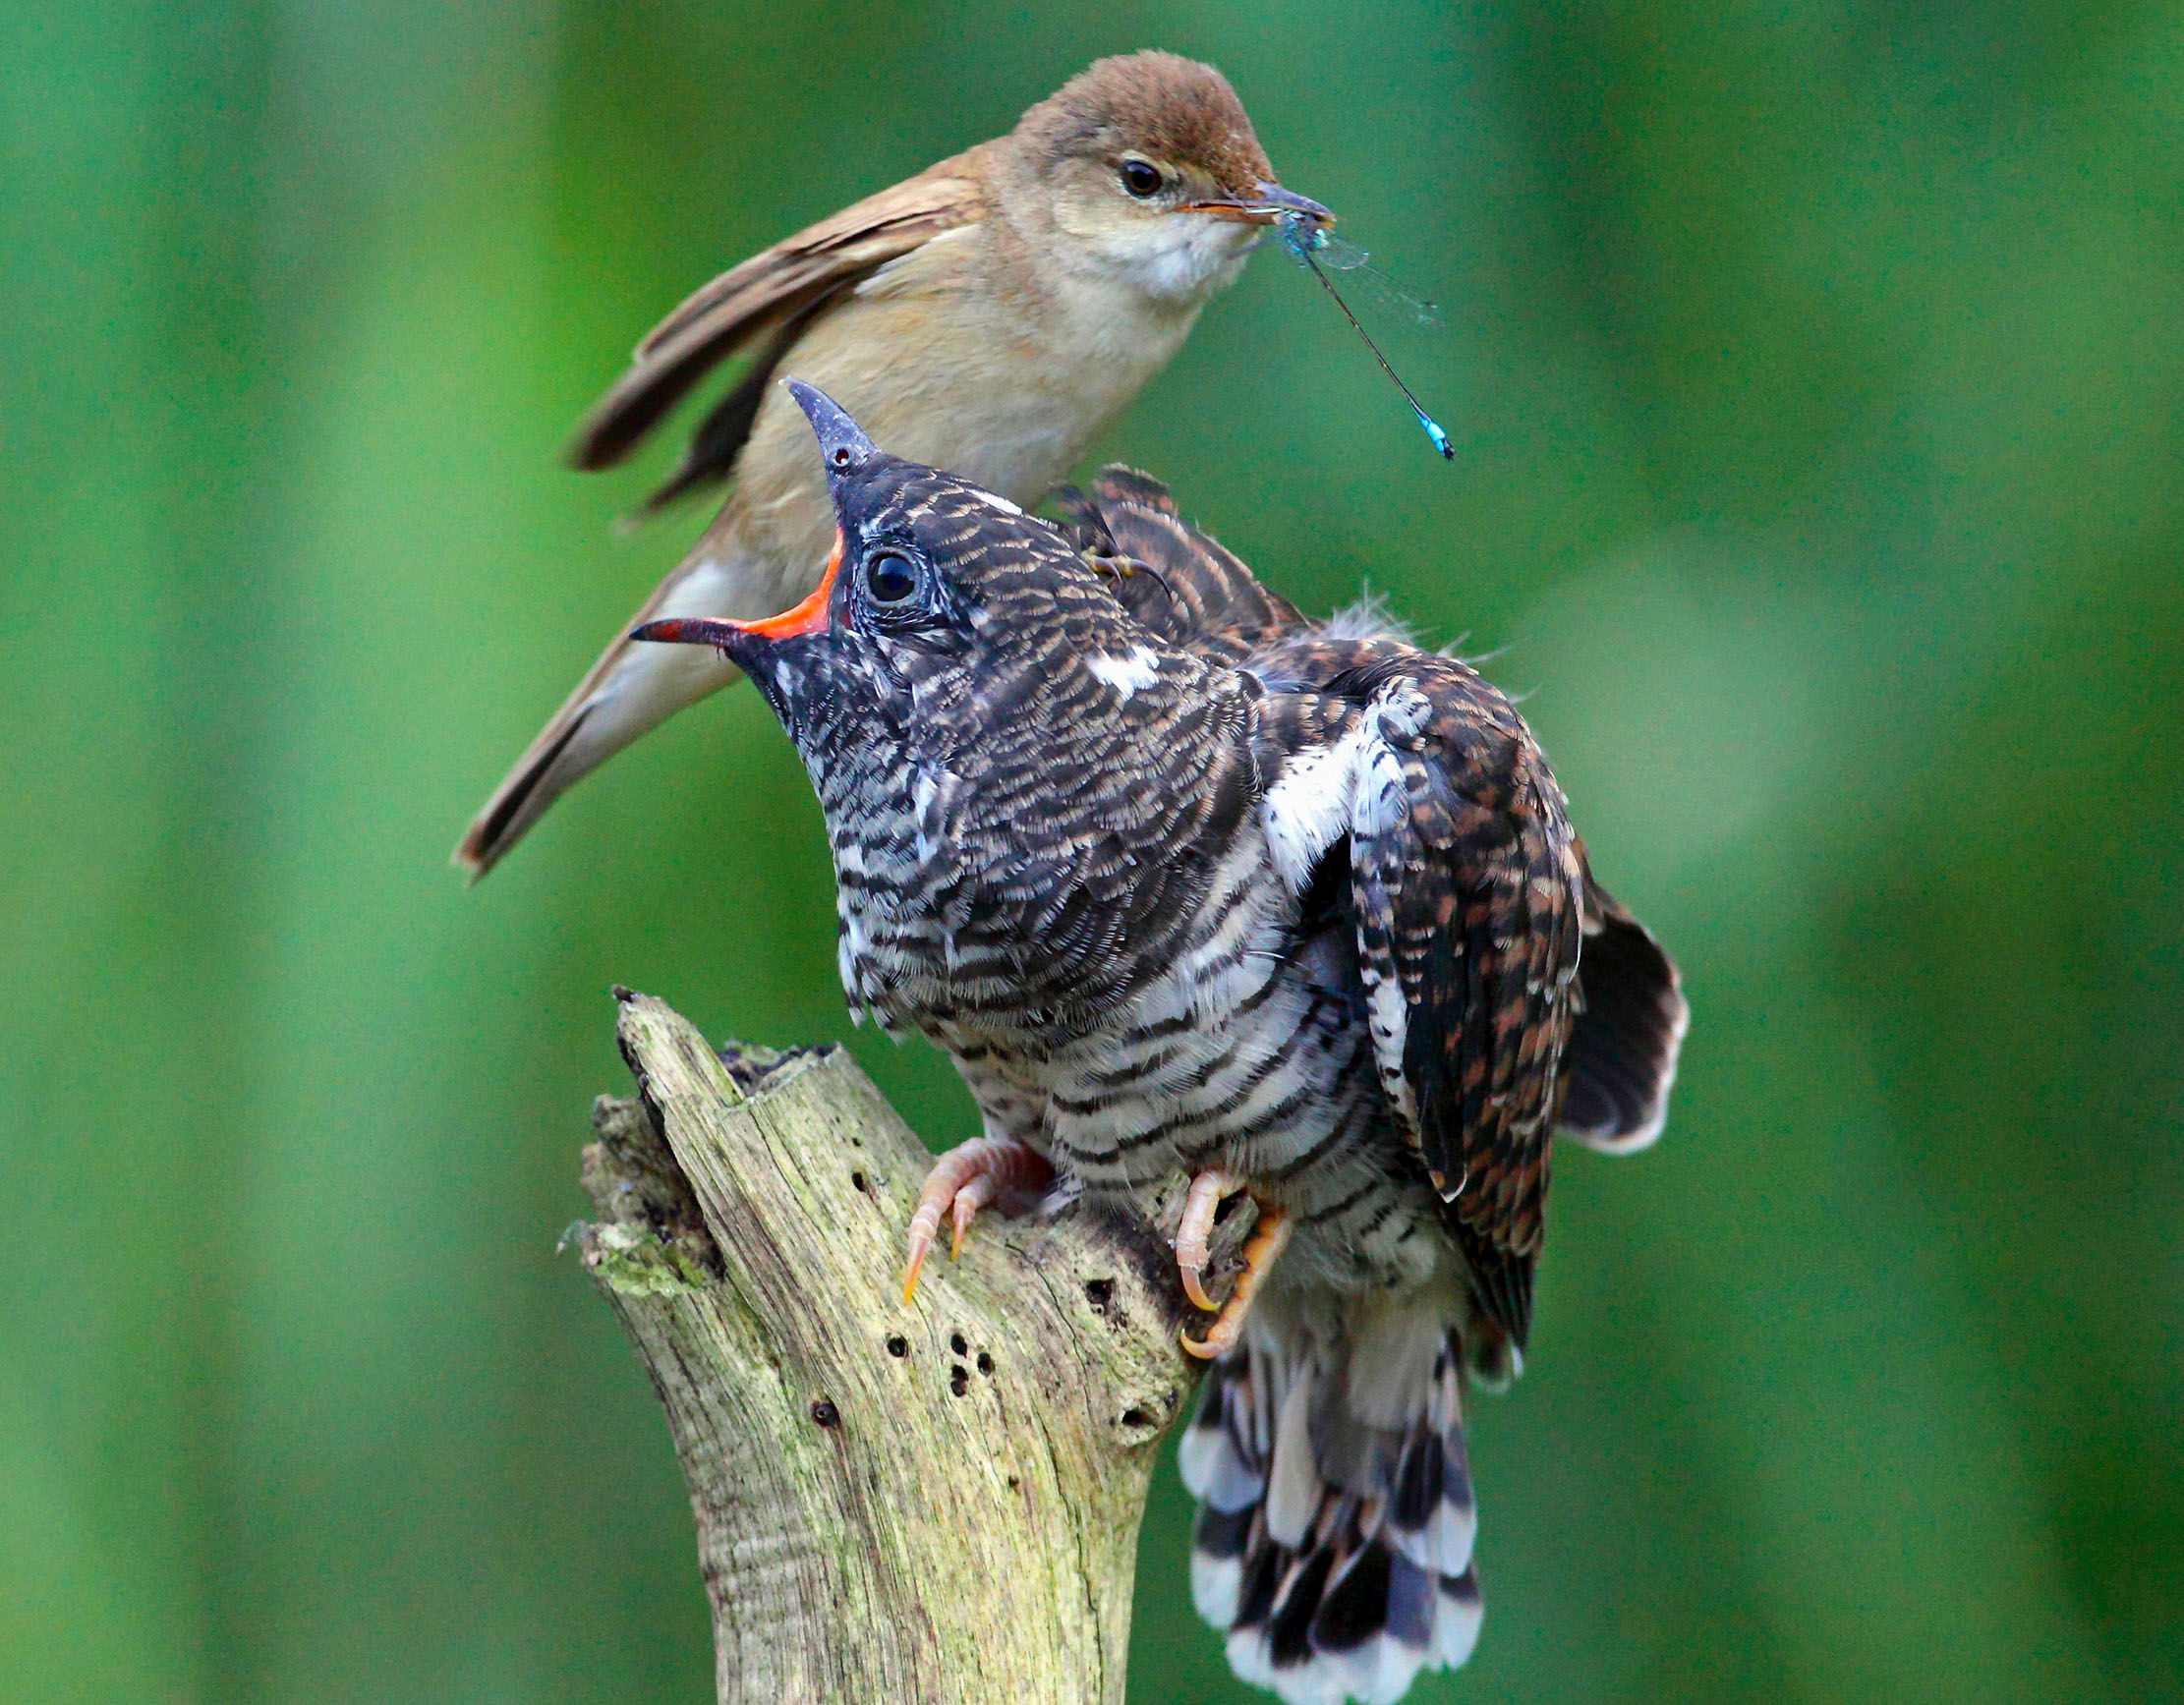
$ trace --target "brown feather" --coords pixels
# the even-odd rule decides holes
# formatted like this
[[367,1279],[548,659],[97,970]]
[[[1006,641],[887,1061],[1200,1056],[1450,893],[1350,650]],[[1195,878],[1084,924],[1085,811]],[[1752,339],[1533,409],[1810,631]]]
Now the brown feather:
[[[712,369],[945,231],[980,222],[991,212],[999,141],[972,147],[801,231],[718,276],[688,297],[639,343],[630,369],[606,392],[579,428],[568,453],[573,466],[592,471],[617,465]],[[1145,52],[1101,60],[1024,114],[1006,142],[1017,153],[1049,160],[1112,149],[1125,141],[1158,158],[1196,165],[1227,193],[1246,197],[1275,174],[1236,95],[1219,72],[1172,54]],[[710,443],[669,481],[677,490],[732,470],[736,444]]]
[[[1602,987],[1594,1028],[1618,1020],[1606,1039],[1587,1034],[1588,1072],[1613,1039],[1645,1079],[1640,1105],[1658,1111],[1683,1022],[1673,969],[1626,911],[1592,886],[1560,791],[1531,734],[1506,699],[1466,664],[1394,640],[1347,639],[1318,630],[1219,544],[1180,519],[1168,489],[1141,473],[1111,467],[1087,495],[1069,491],[1060,501],[1081,549],[1116,577],[1118,595],[1139,620],[1174,645],[1249,667],[1273,684],[1291,686],[1262,718],[1263,771],[1277,772],[1283,752],[1333,746],[1387,689],[1408,684],[1424,702],[1416,732],[1398,744],[1408,810],[1392,833],[1351,837],[1351,888],[1361,959],[1399,980],[1410,1015],[1402,1063],[1417,1111],[1406,1134],[1443,1197],[1443,1222],[1464,1255],[1483,1310],[1521,1348],[1528,1333],[1532,1273],[1543,1238],[1550,1144],[1580,995],[1584,934],[1629,930],[1643,995],[1618,1001]],[[1619,963],[1603,954],[1599,979],[1613,977]],[[1621,1021],[1631,1007],[1647,1022]]]
[[689,492],[725,481],[733,472],[784,356],[802,334],[813,315],[825,310],[828,299],[823,299],[782,322],[749,359],[733,386],[710,408],[669,476],[647,496],[640,513],[652,515]]
[[1274,171],[1241,104],[1224,76],[1208,66],[1166,52],[1146,51],[1102,59],[1024,114],[1013,134],[1050,158],[1075,154],[1099,157],[1127,142],[1162,164],[1189,162],[1202,166],[1216,185],[1233,196],[1249,196],[1261,182],[1273,181]]
[[579,469],[596,470],[616,465],[715,366],[945,231],[979,222],[988,211],[986,142],[852,205],[738,264],[692,294],[639,343],[631,368],[595,406],[573,439],[568,459]]
[[1391,828],[1374,836],[1351,827],[1351,853],[1361,957],[1369,975],[1394,974],[1409,1010],[1401,1063],[1416,1110],[1408,1134],[1443,1198],[1443,1220],[1466,1258],[1481,1307],[1522,1348],[1528,1333],[1532,1270],[1542,1241],[1551,1133],[1563,1053],[1574,1015],[1583,872],[1561,794],[1528,731],[1507,700],[1466,665],[1397,642],[1319,640],[1283,649],[1333,695],[1367,708],[1391,690],[1422,700],[1408,735],[1383,716],[1380,730],[1399,755],[1406,810]]
[[1168,487],[1150,476],[1120,464],[1102,469],[1089,495],[1068,487],[1056,495],[1080,549],[1115,580],[1117,597],[1139,622],[1171,644],[1220,661],[1236,661],[1256,647],[1307,624],[1293,605],[1259,582],[1241,560],[1180,517]]

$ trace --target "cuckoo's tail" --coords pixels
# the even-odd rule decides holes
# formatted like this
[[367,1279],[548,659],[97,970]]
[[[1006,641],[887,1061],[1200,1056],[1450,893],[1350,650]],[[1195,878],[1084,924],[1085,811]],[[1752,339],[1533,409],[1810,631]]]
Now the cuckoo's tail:
[[1412,1313],[1408,1322],[1385,1323],[1365,1349],[1311,1347],[1271,1320],[1212,1367],[1179,1453],[1184,1483],[1199,1501],[1191,1563],[1192,1595],[1202,1617],[1226,1633],[1228,1656],[1238,1676],[1296,1705],[1338,1705],[1347,1698],[1383,1705],[1402,1698],[1420,1669],[1462,1666],[1476,1641],[1482,1610],[1471,1558],[1475,1518],[1459,1403],[1465,1368],[1458,1335]]

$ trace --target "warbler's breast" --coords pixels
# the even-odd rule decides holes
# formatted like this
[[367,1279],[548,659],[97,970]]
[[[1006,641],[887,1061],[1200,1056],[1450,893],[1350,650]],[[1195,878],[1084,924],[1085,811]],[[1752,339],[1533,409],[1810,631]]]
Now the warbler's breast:
[[[854,415],[872,437],[899,456],[956,473],[1026,507],[1042,499],[1187,337],[1198,308],[1165,307],[1120,284],[1098,289],[1080,280],[1043,288],[1013,287],[994,269],[986,228],[974,225],[940,237],[890,265],[821,313],[781,361],[778,372],[818,385]],[[738,465],[728,512],[744,550],[778,564],[778,591],[790,601],[814,584],[833,530],[822,467],[811,453],[809,428],[786,393],[776,387],[762,404]]]

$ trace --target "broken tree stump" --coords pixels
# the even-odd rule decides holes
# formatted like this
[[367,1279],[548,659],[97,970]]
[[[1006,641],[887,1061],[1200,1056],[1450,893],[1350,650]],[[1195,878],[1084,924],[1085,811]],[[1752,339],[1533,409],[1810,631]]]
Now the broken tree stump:
[[[1183,1410],[1199,1368],[1177,1344],[1186,1315],[1170,1247],[1151,1227],[1175,1222],[1183,1182],[1177,1178],[1135,1225],[1071,1208],[1013,1221],[983,1213],[956,1262],[929,1261],[912,1306],[899,1296],[906,1226],[931,1157],[842,1050],[717,1052],[690,1024],[658,1000],[618,990],[620,1046],[639,1083],[636,1101],[600,1100],[583,1173],[600,1218],[577,1231],[585,1265],[622,1322],[661,1397],[691,1495],[702,1573],[712,1606],[720,1705],[782,1700],[981,1705],[1121,1705],[1136,1537],[1160,1440]],[[1215,1261],[1230,1265],[1252,1217],[1247,1210],[1221,1226]]]

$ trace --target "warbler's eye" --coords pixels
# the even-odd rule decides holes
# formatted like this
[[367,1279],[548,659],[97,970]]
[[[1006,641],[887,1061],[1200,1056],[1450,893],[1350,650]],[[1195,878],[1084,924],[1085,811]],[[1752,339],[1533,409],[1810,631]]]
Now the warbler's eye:
[[865,573],[867,590],[874,602],[881,605],[900,604],[913,597],[918,588],[917,568],[908,558],[896,552],[888,551],[876,554],[866,562]]
[[1165,178],[1158,168],[1143,159],[1131,158],[1123,162],[1121,169],[1121,180],[1126,192],[1134,198],[1142,199],[1151,198],[1159,193],[1165,184]]

